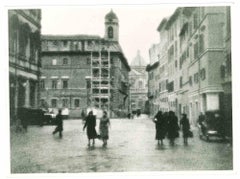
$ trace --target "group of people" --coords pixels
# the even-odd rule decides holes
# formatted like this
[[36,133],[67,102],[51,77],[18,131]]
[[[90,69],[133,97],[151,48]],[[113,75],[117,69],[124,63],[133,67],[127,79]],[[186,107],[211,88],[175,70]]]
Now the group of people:
[[188,137],[192,137],[191,134],[192,134],[190,130],[190,124],[186,114],[182,114],[182,117],[180,121],[180,125],[179,125],[177,116],[175,114],[173,111],[166,112],[158,111],[159,112],[155,115],[153,120],[155,124],[156,130],[156,134],[155,139],[159,142],[157,143],[163,145],[163,140],[166,136],[169,139],[170,143],[170,145],[174,145],[174,143],[175,139],[179,137],[179,131],[181,128],[183,136],[183,140],[184,144],[187,144],[188,142]]
[[[90,111],[86,117],[85,118],[85,123],[83,127],[83,131],[84,131],[86,127],[87,131],[88,143],[88,146],[90,146],[92,142],[92,145],[96,144],[95,143],[95,139],[97,138],[102,140],[103,142],[103,144],[104,148],[107,144],[107,140],[109,139],[109,131],[110,121],[107,115],[107,111],[103,111],[103,115],[101,119],[100,117],[99,132],[99,134],[97,134],[96,129],[96,117],[97,116],[93,115],[93,111]],[[61,110],[60,108],[56,117],[56,125],[57,125],[53,133],[54,134],[58,132],[59,132],[59,137],[62,138],[63,124],[63,119],[61,114]]]

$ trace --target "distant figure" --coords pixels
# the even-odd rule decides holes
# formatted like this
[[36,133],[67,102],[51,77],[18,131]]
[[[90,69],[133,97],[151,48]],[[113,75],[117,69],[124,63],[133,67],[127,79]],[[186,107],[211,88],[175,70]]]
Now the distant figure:
[[159,112],[155,115],[154,121],[156,130],[156,134],[155,138],[158,142],[158,146],[159,144],[159,140],[161,141],[161,145],[163,145],[163,139],[165,138],[166,132],[166,122],[164,116],[163,116],[161,111],[157,111]]
[[110,121],[107,115],[107,113],[105,110],[103,113],[103,116],[100,120],[99,130],[100,132],[100,137],[103,141],[103,146],[105,147],[107,145],[107,141],[109,138],[109,131]]
[[96,144],[95,143],[95,138],[97,138],[97,135],[95,127],[96,127],[96,116],[93,115],[93,111],[90,111],[88,114],[88,116],[86,118],[85,124],[83,128],[83,132],[86,127],[87,127],[88,144],[89,147],[90,145],[90,140],[92,140],[92,145]]
[[82,120],[85,120],[86,115],[85,114],[84,110],[82,110],[81,115]]
[[189,119],[188,119],[186,114],[182,114],[182,117],[180,121],[180,126],[182,130],[183,136],[184,142],[183,140],[184,144],[186,144],[187,146],[188,142],[188,137],[191,137],[189,136],[190,126]]
[[63,125],[63,121],[62,110],[60,109],[59,108],[58,113],[56,116],[56,123],[57,125],[55,129],[52,134],[54,134],[58,132],[59,132],[59,137],[62,138]]
[[173,145],[174,145],[175,138],[179,137],[179,132],[178,132],[180,128],[179,129],[178,121],[177,117],[176,117],[174,112],[173,111],[169,111],[168,121],[168,125],[167,129],[168,133],[168,137],[170,141],[170,144]]

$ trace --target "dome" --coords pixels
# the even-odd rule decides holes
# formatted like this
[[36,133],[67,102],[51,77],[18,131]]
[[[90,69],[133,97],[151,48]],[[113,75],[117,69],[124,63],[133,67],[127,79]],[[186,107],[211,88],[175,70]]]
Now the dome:
[[140,51],[138,50],[136,57],[132,60],[131,65],[132,66],[146,66],[147,64],[143,57],[140,55]]
[[112,9],[107,15],[106,13],[105,19],[118,19],[118,18],[114,12],[113,11]]

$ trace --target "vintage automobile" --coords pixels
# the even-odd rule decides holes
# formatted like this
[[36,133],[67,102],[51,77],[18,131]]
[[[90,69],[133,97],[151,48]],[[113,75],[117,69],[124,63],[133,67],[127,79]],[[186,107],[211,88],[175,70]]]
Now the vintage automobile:
[[198,123],[199,135],[200,139],[205,139],[208,141],[210,141],[210,139],[225,139],[224,126],[224,122],[219,113],[217,112],[206,112],[206,114],[203,121],[202,121]]
[[47,108],[49,109],[44,113],[44,122],[42,123],[49,125],[54,125],[56,121],[54,120],[56,120],[56,116],[57,114],[55,110],[51,108]]

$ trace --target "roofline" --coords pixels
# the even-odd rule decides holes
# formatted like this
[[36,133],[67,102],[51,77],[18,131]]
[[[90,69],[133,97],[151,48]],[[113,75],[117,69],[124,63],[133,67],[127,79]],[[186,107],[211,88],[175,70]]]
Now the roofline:
[[102,38],[100,36],[96,35],[84,35],[86,34],[78,35],[77,34],[75,35],[52,35],[44,34],[46,35],[41,35],[42,40],[72,40],[77,39],[75,40],[82,39],[96,39],[101,40]]

